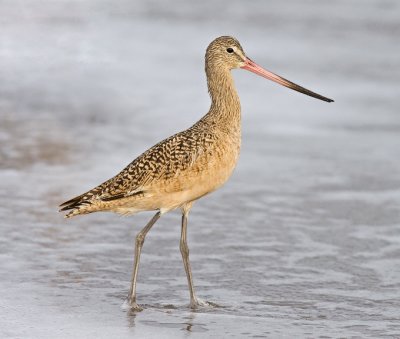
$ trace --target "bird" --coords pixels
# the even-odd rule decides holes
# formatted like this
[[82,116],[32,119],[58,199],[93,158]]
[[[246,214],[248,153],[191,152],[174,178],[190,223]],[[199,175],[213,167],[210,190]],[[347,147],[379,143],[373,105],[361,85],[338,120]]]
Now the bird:
[[263,68],[247,57],[239,41],[232,36],[220,36],[212,41],[206,49],[205,60],[205,70],[211,103],[209,111],[191,127],[175,134],[158,143],[140,155],[115,176],[96,187],[60,205],[60,211],[69,211],[64,218],[101,211],[113,212],[124,215],[131,215],[144,211],[156,211],[155,215],[137,234],[135,241],[135,252],[130,289],[126,302],[131,310],[140,312],[143,308],[137,302],[136,288],[141,252],[147,234],[155,223],[163,214],[179,208],[182,214],[181,225],[180,249],[188,283],[190,298],[190,307],[194,309],[212,304],[202,300],[196,296],[189,257],[189,248],[187,242],[187,228],[189,212],[196,201],[221,187],[231,175],[237,163],[241,145],[241,106],[230,70],[239,68],[247,70],[291,89],[326,102],[333,102],[333,100],[311,91]]

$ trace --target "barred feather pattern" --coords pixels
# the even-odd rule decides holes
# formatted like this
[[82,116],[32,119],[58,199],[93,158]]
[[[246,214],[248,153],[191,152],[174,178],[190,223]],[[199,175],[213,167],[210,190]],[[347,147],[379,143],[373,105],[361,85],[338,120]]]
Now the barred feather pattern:
[[[69,210],[67,218],[80,214],[84,214],[100,211],[112,211],[123,214],[131,214],[146,210],[159,210],[163,212],[180,207],[209,193],[221,186],[230,176],[236,164],[239,155],[241,135],[240,120],[240,104],[230,71],[244,56],[244,52],[236,39],[229,37],[220,37],[213,41],[208,48],[206,54],[206,69],[208,88],[212,101],[210,111],[189,129],[178,133],[156,144],[133,161],[114,177],[108,180],[91,190],[60,205],[62,211]],[[226,46],[235,46],[237,54],[233,55],[226,55]]]

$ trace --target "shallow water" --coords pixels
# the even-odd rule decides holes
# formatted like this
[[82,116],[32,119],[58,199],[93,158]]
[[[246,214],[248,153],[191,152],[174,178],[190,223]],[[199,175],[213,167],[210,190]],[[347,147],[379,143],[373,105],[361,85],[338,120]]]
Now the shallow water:
[[[190,3],[181,0],[168,7],[157,2],[109,1],[47,1],[23,3],[9,0],[0,3],[0,80],[0,336],[7,338],[178,338],[182,337],[355,338],[400,338],[400,115],[400,47],[396,41],[400,33],[400,4],[396,1],[281,2],[277,1]],[[243,144],[240,162],[230,182],[222,189],[195,204],[189,222],[189,246],[196,289],[199,297],[216,303],[221,307],[190,311],[187,307],[189,296],[179,249],[180,214],[167,214],[153,227],[144,246],[138,284],[138,300],[146,309],[134,315],[121,309],[128,291],[133,257],[134,236],[152,215],[147,213],[127,218],[100,213],[65,221],[57,211],[57,205],[114,175],[143,150],[163,138],[192,124],[209,108],[203,70],[203,51],[212,38],[224,34],[237,35],[248,54],[261,65],[336,100],[332,105],[289,91],[243,71],[234,71],[243,111]]]

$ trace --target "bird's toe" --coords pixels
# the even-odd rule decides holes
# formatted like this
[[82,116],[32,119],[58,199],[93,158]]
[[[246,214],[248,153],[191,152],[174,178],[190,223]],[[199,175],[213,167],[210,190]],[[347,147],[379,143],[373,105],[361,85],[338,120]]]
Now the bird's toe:
[[220,306],[212,302],[203,300],[199,298],[194,298],[196,299],[191,300],[190,304],[190,308],[194,309],[205,308],[213,308],[218,307]]
[[122,310],[123,309],[130,312],[139,312],[143,311],[143,307],[142,307],[136,303],[136,301],[129,300],[129,297],[128,300],[127,298],[122,306]]

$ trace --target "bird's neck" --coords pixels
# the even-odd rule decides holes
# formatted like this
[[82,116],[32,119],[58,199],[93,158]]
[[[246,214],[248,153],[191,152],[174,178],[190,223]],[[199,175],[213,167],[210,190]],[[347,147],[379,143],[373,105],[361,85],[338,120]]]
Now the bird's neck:
[[227,127],[232,127],[240,129],[241,111],[240,103],[239,99],[230,70],[224,67],[206,65],[206,69],[208,88],[212,102],[209,113],[207,115],[208,118],[218,123]]

